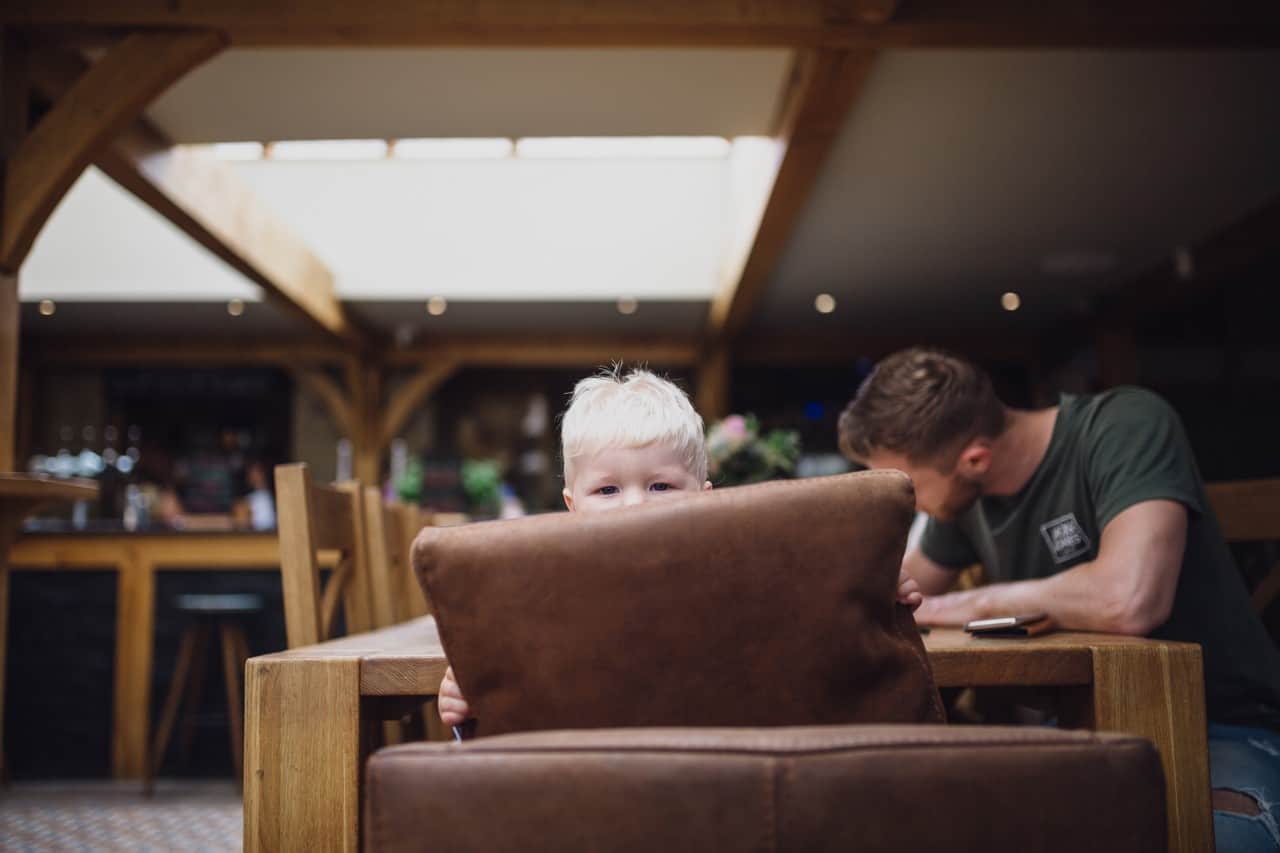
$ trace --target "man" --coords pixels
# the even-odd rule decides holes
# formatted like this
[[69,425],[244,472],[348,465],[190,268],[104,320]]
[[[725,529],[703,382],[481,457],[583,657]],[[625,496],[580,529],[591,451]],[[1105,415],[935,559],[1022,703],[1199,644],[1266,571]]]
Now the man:
[[[1005,407],[984,371],[961,358],[928,349],[907,349],[883,359],[839,418],[840,447],[847,456],[869,467],[902,469],[915,481],[918,507],[930,517],[917,544],[904,558],[904,571],[917,581],[925,598],[915,617],[925,624],[958,625],[981,617],[1046,614],[1059,628],[1141,635],[1199,643],[1203,647],[1218,850],[1280,850],[1277,804],[1280,799],[1280,656],[1255,613],[1205,495],[1196,464],[1176,412],[1158,396],[1138,388],[1123,388],[1092,396],[1063,395],[1058,406],[1035,412]],[[983,563],[990,585],[962,592],[948,592],[958,569]]]

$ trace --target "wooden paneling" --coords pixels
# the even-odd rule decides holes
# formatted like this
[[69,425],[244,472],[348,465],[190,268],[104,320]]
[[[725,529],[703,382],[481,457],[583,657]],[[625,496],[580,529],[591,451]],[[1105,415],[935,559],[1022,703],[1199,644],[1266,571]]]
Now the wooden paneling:
[[57,99],[53,107],[26,136],[6,164],[0,239],[0,270],[17,271],[43,224],[72,183],[117,134],[134,121],[145,106],[184,73],[219,51],[225,43],[223,35],[210,31],[136,33],[128,36],[112,47]]

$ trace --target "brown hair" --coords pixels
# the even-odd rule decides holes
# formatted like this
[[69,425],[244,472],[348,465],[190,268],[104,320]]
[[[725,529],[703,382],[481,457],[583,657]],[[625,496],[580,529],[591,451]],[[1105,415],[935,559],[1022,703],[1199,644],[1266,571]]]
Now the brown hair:
[[979,436],[997,437],[1005,427],[1005,408],[995,393],[988,373],[969,361],[943,351],[911,347],[888,356],[879,363],[838,418],[839,447],[847,457],[864,461],[875,449],[904,453],[911,462],[930,463],[950,448]]

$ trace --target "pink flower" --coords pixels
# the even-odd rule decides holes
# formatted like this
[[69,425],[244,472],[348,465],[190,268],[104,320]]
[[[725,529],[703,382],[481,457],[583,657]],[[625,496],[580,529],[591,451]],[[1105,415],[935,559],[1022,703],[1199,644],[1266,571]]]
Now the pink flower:
[[721,429],[726,436],[737,439],[745,439],[748,434],[746,421],[744,417],[740,415],[729,415],[721,422]]

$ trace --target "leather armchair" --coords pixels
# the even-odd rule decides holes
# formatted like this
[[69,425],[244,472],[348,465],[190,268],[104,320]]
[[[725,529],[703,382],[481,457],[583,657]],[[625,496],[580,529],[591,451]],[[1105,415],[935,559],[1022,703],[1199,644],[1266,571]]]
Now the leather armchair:
[[910,480],[895,472],[868,472],[814,480],[761,484],[577,518],[565,514],[424,531],[414,546],[414,565],[433,602],[443,643],[484,736],[461,744],[410,744],[381,750],[366,765],[364,844],[367,851],[556,851],[991,850],[1142,853],[1164,849],[1166,833],[1163,774],[1154,746],[1139,738],[1039,728],[947,727],[914,619],[895,599],[896,578],[915,504]]

